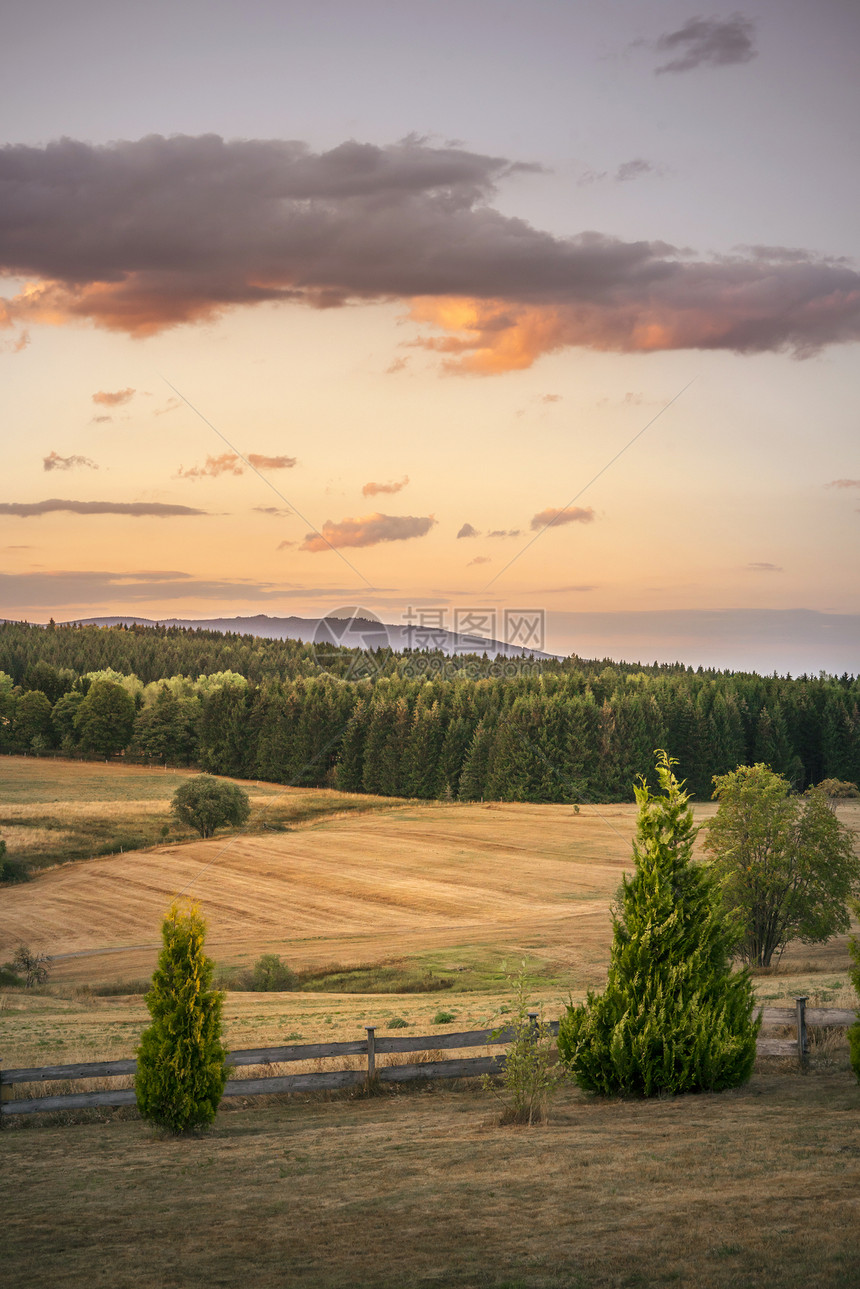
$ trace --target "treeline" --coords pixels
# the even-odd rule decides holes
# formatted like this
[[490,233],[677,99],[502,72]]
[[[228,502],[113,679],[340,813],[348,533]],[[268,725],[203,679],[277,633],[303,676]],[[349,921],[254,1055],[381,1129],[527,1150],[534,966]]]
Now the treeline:
[[0,624],[0,751],[123,754],[147,760],[194,764],[216,773],[299,785],[424,798],[565,802],[630,799],[632,781],[653,767],[653,749],[664,746],[675,758],[693,796],[710,797],[713,777],[745,763],[765,762],[800,790],[825,778],[860,782],[860,681],[846,676],[793,679],[655,665],[643,668],[570,658],[563,661],[448,659],[436,654],[360,656],[356,650],[327,650],[322,671],[309,644],[172,628],[47,628]]

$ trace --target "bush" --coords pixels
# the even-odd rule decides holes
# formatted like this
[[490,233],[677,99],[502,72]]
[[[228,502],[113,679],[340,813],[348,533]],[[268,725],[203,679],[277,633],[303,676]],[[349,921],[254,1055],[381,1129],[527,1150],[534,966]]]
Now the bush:
[[509,978],[514,990],[513,1002],[507,1012],[508,1017],[502,1026],[492,1032],[496,1039],[512,1031],[512,1040],[507,1050],[503,1072],[494,1078],[488,1075],[483,1076],[481,1084],[502,1103],[501,1123],[532,1124],[536,1121],[545,1121],[549,1101],[564,1076],[564,1070],[558,1063],[558,1054],[550,1026],[539,1019],[533,1021],[529,1013],[529,984],[524,961],[519,973]]
[[819,790],[824,792],[827,797],[833,799],[860,799],[860,788],[855,783],[832,778],[824,780],[817,785]]
[[7,855],[6,842],[0,838],[0,884],[12,884],[30,880],[32,876],[29,867],[24,861],[11,859]]
[[253,991],[271,992],[293,990],[296,986],[296,975],[276,954],[265,954],[258,959],[254,966],[251,974],[250,987]]
[[[860,1012],[858,1018],[848,1030],[848,1036],[850,1048],[850,1059],[852,1068],[859,1082],[860,1080]],[[849,947],[853,963],[850,973],[851,979],[857,993],[860,997],[860,939],[852,937]],[[855,917],[860,918],[860,901],[855,901],[852,906]]]
[[24,984],[28,988],[44,984],[48,979],[52,963],[52,958],[43,952],[30,950],[28,946],[22,944],[18,949],[11,963],[12,971],[18,973],[23,979]]
[[390,1029],[396,1029],[409,1027],[409,1022],[400,1017],[396,1017],[389,1020],[387,1028]]
[[141,1116],[176,1135],[209,1125],[214,1119],[226,1082],[225,1052],[221,1042],[221,1014],[223,995],[211,988],[213,964],[204,954],[205,923],[194,905],[183,913],[175,902],[162,923],[163,948],[146,1002],[154,1023],[143,1033],[137,1053],[136,1096]]
[[434,1025],[449,1024],[455,1020],[455,1014],[448,1011],[438,1011],[434,1017],[432,1022]]
[[570,1007],[561,1021],[558,1040],[561,1056],[582,1089],[606,1095],[654,1095],[729,1088],[747,1081],[753,1069],[759,1024],[749,972],[732,972],[731,959],[739,934],[722,904],[714,876],[708,867],[691,862],[696,830],[687,797],[671,771],[674,763],[661,751],[656,767],[662,795],[652,795],[645,780],[635,789],[639,811],[634,849],[635,873],[622,879],[606,990],[601,996],[589,992],[586,1003]]
[[227,824],[239,827],[249,818],[250,808],[248,794],[237,785],[206,774],[202,774],[187,780],[176,790],[170,807],[180,822],[195,829],[204,839],[210,837],[218,827]]

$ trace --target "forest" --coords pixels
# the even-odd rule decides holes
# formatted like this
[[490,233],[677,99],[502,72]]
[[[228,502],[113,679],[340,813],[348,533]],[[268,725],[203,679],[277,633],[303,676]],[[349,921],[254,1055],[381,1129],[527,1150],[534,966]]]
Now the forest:
[[654,748],[667,748],[694,798],[710,798],[713,778],[745,763],[765,762],[800,790],[828,778],[860,783],[860,679],[846,675],[795,678],[689,668],[681,664],[634,665],[606,660],[456,657],[430,652],[362,652],[328,646],[319,662],[312,644],[176,627],[40,625],[0,622],[0,753],[116,757],[148,763],[194,765],[214,773],[279,783],[429,799],[569,802],[631,800],[633,781],[653,767]]

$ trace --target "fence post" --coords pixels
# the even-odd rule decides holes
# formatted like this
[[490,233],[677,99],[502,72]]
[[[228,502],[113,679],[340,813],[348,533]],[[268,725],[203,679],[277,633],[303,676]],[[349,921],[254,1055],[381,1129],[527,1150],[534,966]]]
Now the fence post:
[[796,1018],[798,1053],[798,1057],[801,1068],[806,1068],[807,1058],[806,1006],[807,996],[797,996],[795,1000],[796,1004]]
[[375,1027],[365,1027],[367,1036],[367,1079],[368,1085],[372,1083],[375,1078]]

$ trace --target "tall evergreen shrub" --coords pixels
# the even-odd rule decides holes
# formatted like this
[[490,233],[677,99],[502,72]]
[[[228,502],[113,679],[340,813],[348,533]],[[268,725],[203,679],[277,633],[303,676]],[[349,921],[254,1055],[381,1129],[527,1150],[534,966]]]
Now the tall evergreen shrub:
[[226,1080],[225,1051],[221,1043],[221,1014],[223,994],[211,988],[213,962],[204,955],[205,924],[196,905],[183,911],[175,901],[162,926],[163,945],[151,988],[145,998],[153,1024],[143,1033],[137,1053],[136,1098],[141,1115],[158,1126],[177,1134],[210,1125],[215,1116]]
[[754,996],[748,971],[732,971],[731,958],[739,933],[723,906],[710,869],[691,860],[696,831],[688,798],[672,772],[673,761],[661,751],[656,762],[660,792],[653,795],[644,778],[635,790],[639,811],[634,852],[635,872],[623,880],[614,921],[614,937],[606,991],[599,995],[590,992],[585,1003],[569,1008],[559,1027],[560,1055],[581,1087],[605,1095],[653,1095],[728,1088],[745,1082],[752,1072],[759,1021],[754,1015]]

